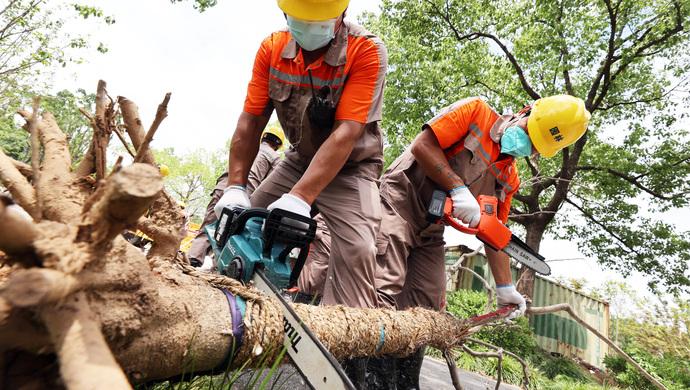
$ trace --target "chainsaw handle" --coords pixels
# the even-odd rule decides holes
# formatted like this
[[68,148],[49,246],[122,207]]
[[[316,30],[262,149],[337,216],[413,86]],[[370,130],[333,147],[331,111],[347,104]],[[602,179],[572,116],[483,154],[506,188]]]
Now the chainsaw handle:
[[468,226],[462,224],[455,219],[452,214],[453,203],[451,197],[445,197],[445,200],[443,212],[443,221],[448,225],[452,227],[461,232],[472,235],[477,235],[479,231],[479,228],[472,228]]
[[480,232],[478,228],[472,228],[468,226],[462,224],[457,221],[453,216],[449,214],[445,214],[443,219],[446,224],[461,232],[472,235],[476,235]]

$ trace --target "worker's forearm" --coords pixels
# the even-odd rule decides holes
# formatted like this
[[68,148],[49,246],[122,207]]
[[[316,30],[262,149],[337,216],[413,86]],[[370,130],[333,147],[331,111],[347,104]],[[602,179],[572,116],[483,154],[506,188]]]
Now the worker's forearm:
[[414,142],[412,149],[412,153],[426,175],[434,182],[447,191],[449,191],[456,187],[464,185],[463,181],[451,168],[445,155],[434,135],[431,130],[425,129]]
[[510,268],[510,261],[509,256],[502,252],[497,251],[485,246],[488,261],[495,281],[497,285],[506,285],[512,283],[512,276]]
[[255,158],[258,152],[260,143],[260,135],[268,120],[267,118],[256,116],[243,112],[238,120],[237,126],[232,138],[230,149],[228,173],[228,185],[241,185],[246,186],[249,172]]
[[301,178],[294,186],[290,193],[298,196],[311,205],[321,192],[335,177],[342,168],[348,159],[353,149],[355,144],[361,135],[363,130],[363,126],[359,124],[341,122],[336,124],[335,130],[320,147],[314,156],[309,166]]

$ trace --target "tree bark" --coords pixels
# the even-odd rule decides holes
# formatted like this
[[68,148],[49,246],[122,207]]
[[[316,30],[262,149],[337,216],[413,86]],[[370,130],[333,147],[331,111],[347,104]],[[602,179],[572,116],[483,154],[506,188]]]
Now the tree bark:
[[[520,293],[530,298],[533,298],[534,290],[535,272],[531,269],[523,266],[518,274],[517,288]],[[546,226],[542,224],[532,224],[527,226],[527,233],[525,243],[536,252],[539,252],[540,245]]]

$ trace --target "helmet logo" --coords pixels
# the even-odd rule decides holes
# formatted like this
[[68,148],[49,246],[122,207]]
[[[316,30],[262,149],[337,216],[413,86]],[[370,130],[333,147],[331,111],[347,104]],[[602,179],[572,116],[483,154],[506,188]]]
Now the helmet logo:
[[562,136],[558,127],[554,127],[548,130],[553,137],[556,142],[560,142],[564,140],[564,137]]

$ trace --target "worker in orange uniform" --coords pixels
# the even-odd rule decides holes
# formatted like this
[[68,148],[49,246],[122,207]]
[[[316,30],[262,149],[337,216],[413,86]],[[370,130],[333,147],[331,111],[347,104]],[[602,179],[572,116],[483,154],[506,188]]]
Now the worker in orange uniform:
[[[444,306],[446,282],[444,256],[443,226],[426,222],[425,217],[432,193],[436,188],[448,191],[453,203],[452,215],[472,227],[477,226],[480,218],[479,195],[489,195],[498,197],[498,217],[503,223],[507,223],[512,198],[520,183],[515,159],[539,153],[543,157],[550,158],[562,149],[576,142],[585,132],[590,116],[581,99],[566,95],[557,95],[540,99],[514,115],[499,115],[485,102],[479,98],[463,99],[444,109],[435,117],[422,126],[422,131],[413,142],[390,167],[381,179],[381,193],[383,208],[383,217],[377,241],[378,245],[376,283],[381,305],[401,309],[418,306],[439,310]],[[516,315],[523,313],[526,308],[525,300],[512,283],[508,256],[485,246],[486,255],[497,286],[497,299],[499,306],[513,304],[519,306]],[[420,388],[418,383],[424,347],[418,353],[403,359],[384,359],[376,369],[391,373],[393,363],[398,374],[397,389]]]
[[[384,82],[387,65],[387,51],[381,40],[358,25],[343,20],[349,0],[278,0],[277,4],[285,14],[288,28],[271,34],[261,44],[257,53],[244,107],[232,139],[229,166],[229,185],[216,207],[217,212],[228,206],[279,208],[308,217],[318,208],[331,234],[331,248],[321,304],[329,305],[340,304],[352,307],[377,307],[377,297],[374,282],[376,248],[375,241],[381,215],[381,205],[377,182],[383,166],[383,143],[379,123],[381,119]],[[250,199],[246,191],[247,176],[258,147],[259,135],[274,110],[292,146],[272,174],[255,190]],[[349,361],[345,368],[351,377],[362,374],[366,361],[361,359]]]

